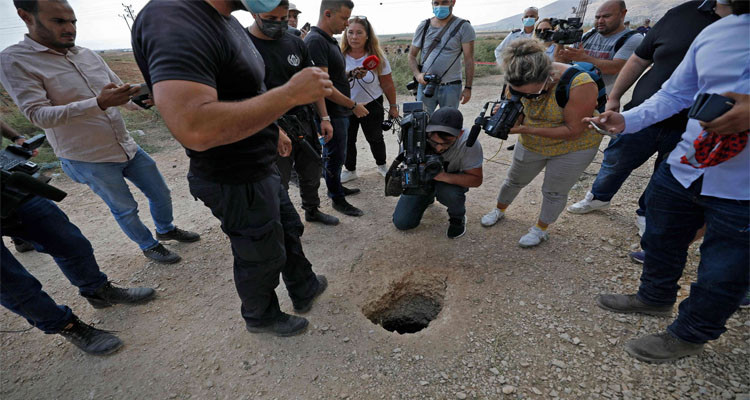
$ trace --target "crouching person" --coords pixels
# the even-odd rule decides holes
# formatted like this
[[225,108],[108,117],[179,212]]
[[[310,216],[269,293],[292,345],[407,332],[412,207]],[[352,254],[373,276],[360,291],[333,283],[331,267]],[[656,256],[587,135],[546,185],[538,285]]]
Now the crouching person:
[[418,226],[425,210],[437,198],[438,202],[446,206],[449,217],[449,227],[446,235],[452,239],[460,237],[465,233],[466,213],[465,203],[466,193],[470,188],[480,186],[483,180],[482,164],[483,156],[481,145],[477,141],[471,148],[466,145],[468,134],[464,132],[462,115],[456,108],[444,107],[434,112],[426,128],[427,140],[430,150],[442,157],[444,168],[433,180],[434,184],[427,194],[419,195],[401,195],[393,215],[393,222],[396,228],[400,230],[412,229]]

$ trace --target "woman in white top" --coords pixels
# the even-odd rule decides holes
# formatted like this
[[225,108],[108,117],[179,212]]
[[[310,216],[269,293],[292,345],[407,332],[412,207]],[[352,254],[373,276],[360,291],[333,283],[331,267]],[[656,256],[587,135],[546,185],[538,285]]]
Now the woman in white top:
[[[388,117],[393,118],[398,117],[398,108],[396,100],[396,92],[392,77],[389,63],[378,43],[378,39],[366,17],[362,16],[355,16],[349,19],[349,23],[341,44],[341,48],[346,60],[346,70],[350,78],[351,98],[358,103],[365,104],[369,114],[359,119],[354,115],[350,116],[350,123],[348,133],[345,167],[341,175],[341,183],[347,182],[357,178],[356,169],[356,140],[360,125],[369,144],[377,165],[378,172],[385,176],[387,171],[386,160],[386,152],[382,126],[384,120],[385,112],[383,105],[383,94],[387,97],[389,102]],[[364,60],[370,55],[374,55],[379,59],[379,63],[375,69],[368,71],[362,65]]]

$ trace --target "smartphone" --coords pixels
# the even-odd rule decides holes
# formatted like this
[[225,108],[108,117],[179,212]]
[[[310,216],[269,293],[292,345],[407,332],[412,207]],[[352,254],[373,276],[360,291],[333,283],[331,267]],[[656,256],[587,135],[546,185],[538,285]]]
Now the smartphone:
[[309,22],[307,22],[302,28],[301,30],[306,32],[309,31],[311,26]]
[[597,125],[593,122],[590,121],[589,124],[592,127],[600,134],[608,136],[615,136],[615,134],[613,134],[603,129]]
[[733,99],[716,94],[701,93],[697,96],[695,102],[689,111],[688,116],[690,118],[699,120],[705,122],[709,122],[719,117],[730,110],[734,106],[735,102]]
[[146,96],[150,94],[150,91],[147,84],[145,83],[141,83],[143,84],[131,85],[129,86],[132,88],[138,87],[139,91],[135,94],[132,96],[135,97]]

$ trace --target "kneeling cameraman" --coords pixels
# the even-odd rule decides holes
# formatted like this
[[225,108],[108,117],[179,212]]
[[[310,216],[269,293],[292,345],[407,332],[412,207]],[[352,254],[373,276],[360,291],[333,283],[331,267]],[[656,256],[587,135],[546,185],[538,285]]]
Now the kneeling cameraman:
[[480,186],[483,180],[482,164],[483,156],[481,145],[477,142],[474,146],[468,147],[465,142],[469,135],[464,133],[463,126],[463,116],[456,108],[444,107],[434,112],[425,130],[430,150],[441,156],[443,160],[444,170],[435,176],[432,187],[427,190],[427,194],[405,194],[401,195],[393,215],[393,223],[399,230],[408,230],[418,226],[425,210],[436,199],[448,208],[449,220],[449,227],[446,235],[452,239],[462,236],[465,232],[465,195],[469,188]]

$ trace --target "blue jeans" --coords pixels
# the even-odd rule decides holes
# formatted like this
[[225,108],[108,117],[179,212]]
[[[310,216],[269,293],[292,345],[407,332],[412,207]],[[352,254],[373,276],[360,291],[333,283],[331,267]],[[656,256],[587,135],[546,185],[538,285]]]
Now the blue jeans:
[[433,96],[428,98],[423,95],[424,85],[419,84],[416,99],[422,102],[426,111],[430,116],[438,106],[443,107],[449,107],[458,108],[462,91],[462,84],[444,85],[440,85]]
[[150,231],[141,221],[138,216],[138,205],[128,187],[125,178],[129,180],[144,193],[148,199],[152,218],[158,233],[165,233],[174,229],[173,220],[173,213],[170,192],[154,161],[146,152],[139,148],[135,155],[131,160],[119,163],[111,162],[91,163],[60,158],[62,168],[69,177],[76,182],[88,185],[107,205],[124,233],[143,250],[155,247],[158,243]]
[[[67,279],[83,294],[92,294],[107,282],[107,276],[100,271],[95,259],[91,245],[81,232],[54,203],[41,197],[35,196],[20,206],[15,214],[14,223],[10,224],[3,220],[2,236],[15,236],[32,243],[37,251],[50,254],[58,265]],[[4,307],[25,318],[34,326],[47,333],[58,333],[70,320],[73,312],[66,306],[56,304],[42,289],[41,283],[28,272],[9,251],[4,244],[0,244],[1,248],[0,269],[0,299]]]
[[725,330],[725,322],[738,308],[750,285],[750,229],[748,223],[750,202],[717,198],[701,195],[702,177],[686,189],[672,176],[669,166],[665,161],[653,176],[646,191],[646,216],[648,223],[641,242],[645,255],[640,287],[637,296],[643,302],[655,305],[670,305],[676,302],[679,280],[683,272],[689,245],[698,229],[706,224],[706,232],[700,249],[701,259],[697,273],[697,281],[691,285],[690,296],[680,304],[678,318],[667,328],[671,333],[688,342],[701,343],[718,338]]
[[427,195],[401,195],[394,211],[392,219],[396,228],[400,230],[407,230],[415,228],[419,225],[424,212],[428,206],[434,202],[435,198],[442,204],[446,206],[450,218],[462,219],[466,213],[465,205],[466,193],[469,188],[442,182],[435,182],[435,186],[431,193]]
[[343,198],[344,194],[340,176],[346,157],[347,140],[348,136],[349,119],[348,115],[343,117],[331,117],[331,123],[333,127],[333,136],[323,148],[324,169],[323,174],[328,190],[328,196],[333,199]]
[[[647,127],[636,133],[624,135],[619,135],[611,139],[605,151],[600,170],[592,186],[591,192],[597,200],[610,201],[620,188],[631,172],[646,162],[654,153],[658,153],[654,166],[654,172],[658,169],[661,162],[666,159],[669,154],[680,140],[684,129],[675,129],[668,127],[663,127],[657,124]],[[638,200],[639,208],[636,212],[641,216],[645,216],[645,192]]]

